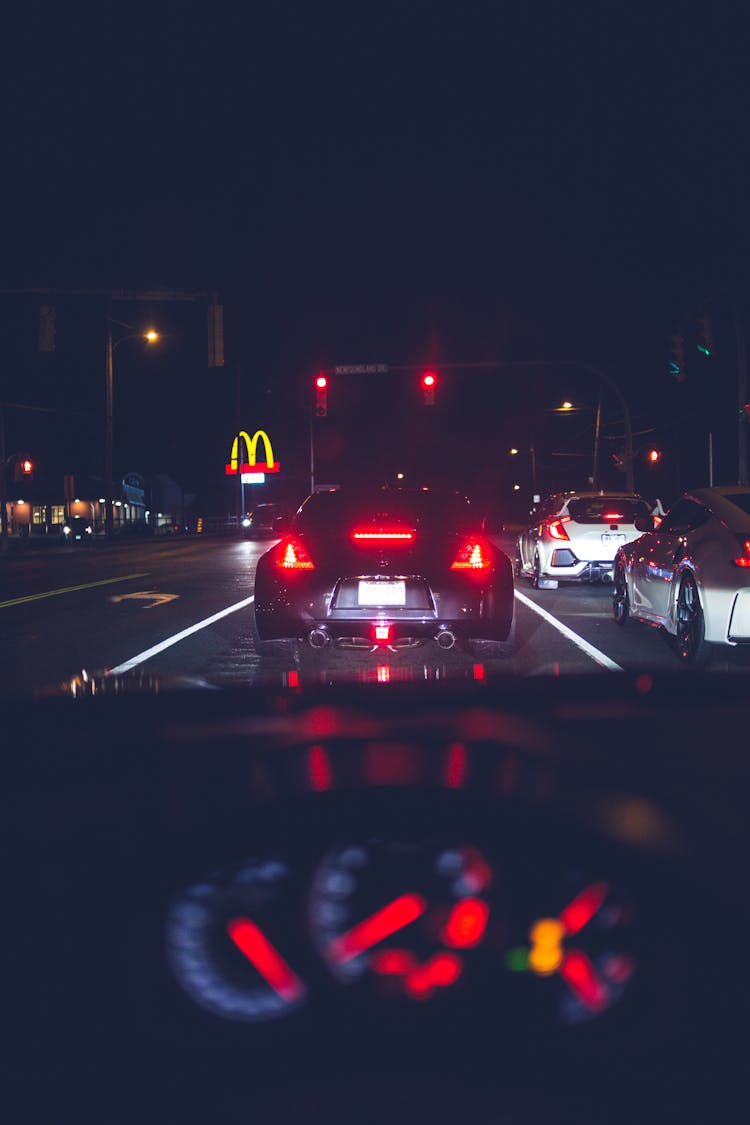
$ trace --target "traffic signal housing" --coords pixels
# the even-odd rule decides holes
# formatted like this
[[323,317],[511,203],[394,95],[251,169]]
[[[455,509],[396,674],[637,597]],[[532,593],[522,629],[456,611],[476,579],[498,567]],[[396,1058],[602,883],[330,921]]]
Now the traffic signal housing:
[[323,417],[327,415],[327,396],[328,380],[325,374],[319,373],[315,380],[315,415],[318,417]]
[[698,333],[697,350],[707,358],[712,356],[714,351],[714,347],[711,318],[706,315],[698,317]]
[[437,377],[433,371],[428,370],[423,373],[421,379],[421,383],[424,405],[432,407],[435,403],[435,390],[437,383]]
[[22,456],[16,458],[14,466],[14,481],[18,482],[26,480],[30,480],[34,479],[35,467],[34,461],[28,456]]
[[661,450],[655,448],[651,448],[647,451],[646,458],[648,464],[654,466],[660,463],[662,455]]
[[670,354],[670,359],[668,365],[669,374],[678,382],[684,382],[686,375],[685,362],[684,338],[679,332],[671,337]]

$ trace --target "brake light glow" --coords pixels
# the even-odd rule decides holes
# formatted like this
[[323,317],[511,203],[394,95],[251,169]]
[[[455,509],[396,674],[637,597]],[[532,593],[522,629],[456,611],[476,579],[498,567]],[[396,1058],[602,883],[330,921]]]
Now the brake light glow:
[[311,570],[315,569],[312,561],[309,555],[302,545],[297,541],[289,539],[286,543],[283,548],[281,555],[276,560],[277,564],[281,569],[288,570]]
[[739,536],[738,538],[744,550],[744,554],[733,559],[732,561],[735,566],[742,568],[746,568],[750,567],[750,539]]
[[604,514],[602,518],[606,521],[617,522],[615,521],[620,521],[624,518],[622,514],[618,513],[609,512]]
[[548,525],[548,530],[551,537],[557,540],[569,540],[569,537],[565,529],[564,524],[570,521],[571,516],[564,516],[558,519],[551,520]]
[[413,541],[415,537],[413,532],[409,530],[399,529],[355,530],[352,534],[352,539],[356,542],[371,542],[394,541],[408,542]]
[[451,566],[451,570],[462,570],[481,571],[488,570],[491,564],[487,545],[478,540],[472,539],[465,543]]
[[376,624],[374,627],[374,639],[379,642],[388,642],[391,638],[391,626],[386,624]]

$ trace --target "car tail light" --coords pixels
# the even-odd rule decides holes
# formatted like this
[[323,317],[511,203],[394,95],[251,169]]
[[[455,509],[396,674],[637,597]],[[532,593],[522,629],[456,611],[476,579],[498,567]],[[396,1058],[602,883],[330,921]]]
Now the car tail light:
[[414,540],[415,536],[413,531],[407,528],[399,527],[391,527],[389,528],[365,528],[355,529],[352,533],[352,540],[359,543],[404,542],[410,542]]
[[305,549],[298,541],[289,539],[282,547],[281,553],[277,559],[277,566],[285,570],[311,570],[315,569],[312,561],[309,555]]
[[560,540],[570,540],[565,528],[565,523],[570,522],[571,516],[564,516],[560,518],[551,520],[548,524],[548,530],[549,534],[553,539]]
[[470,539],[463,546],[451,566],[451,570],[487,571],[491,565],[489,550],[487,544],[478,539]]
[[622,513],[614,512],[607,512],[603,514],[602,519],[607,522],[617,522],[622,521],[624,517]]
[[373,632],[374,640],[379,643],[386,643],[390,641],[392,628],[389,624],[378,623],[373,626]]
[[743,554],[732,559],[733,565],[742,568],[750,568],[750,537],[741,535],[737,535],[737,539],[743,549]]

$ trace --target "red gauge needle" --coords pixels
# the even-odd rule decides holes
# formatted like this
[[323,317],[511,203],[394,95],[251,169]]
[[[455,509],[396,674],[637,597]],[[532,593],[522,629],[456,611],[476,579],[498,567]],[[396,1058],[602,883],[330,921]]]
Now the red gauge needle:
[[227,930],[229,937],[274,991],[286,1002],[292,1003],[301,999],[305,993],[305,986],[258,927],[251,921],[245,918],[235,918],[228,923]]
[[579,932],[594,917],[605,901],[609,892],[609,883],[602,881],[587,886],[564,908],[559,917],[560,921],[564,927],[566,936],[571,936]]
[[565,953],[560,969],[560,974],[576,996],[585,1006],[594,1011],[602,1011],[607,1005],[610,999],[610,993],[606,986],[597,974],[593,964],[587,955],[578,950],[571,950]]
[[403,928],[421,916],[427,910],[427,901],[423,896],[416,894],[405,894],[394,900],[331,942],[328,948],[329,955],[336,963],[344,963],[364,952]]

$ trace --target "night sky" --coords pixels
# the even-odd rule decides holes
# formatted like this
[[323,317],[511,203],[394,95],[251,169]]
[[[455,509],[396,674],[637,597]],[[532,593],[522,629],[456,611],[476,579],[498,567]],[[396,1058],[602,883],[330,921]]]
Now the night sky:
[[[286,478],[273,487],[295,496],[305,492],[310,385],[316,369],[342,363],[457,364],[498,359],[588,360],[613,375],[631,402],[638,445],[654,441],[666,450],[657,488],[665,493],[705,481],[707,430],[715,432],[719,479],[736,474],[736,328],[747,325],[750,175],[747,40],[744,26],[718,11],[536,3],[448,5],[411,3],[127,6],[103,3],[89,10],[27,2],[5,26],[3,54],[4,225],[0,288],[95,289],[148,284],[218,291],[225,304],[227,367],[205,368],[205,306],[117,305],[112,314],[130,323],[157,322],[166,339],[148,355],[128,341],[116,353],[115,461],[117,470],[169,471],[212,503],[223,503],[221,472],[239,401],[242,426],[271,431]],[[319,479],[384,478],[396,470],[505,494],[517,469],[503,455],[508,443],[541,448],[545,485],[585,484],[597,391],[590,379],[551,367],[543,374],[446,370],[430,413],[405,375],[331,386],[329,416],[319,426]],[[101,472],[105,299],[61,297],[57,302],[57,349],[51,356],[36,353],[36,297],[0,296],[0,397],[76,414],[8,413],[10,440],[41,448],[49,467]],[[680,327],[687,341],[689,379],[679,386],[666,373],[669,337]],[[696,315],[713,316],[717,356],[708,364],[693,354]],[[603,457],[619,449],[617,405],[604,401]],[[562,397],[575,397],[583,412],[563,420],[549,413]],[[641,472],[636,484],[655,495],[658,481]],[[623,483],[610,468],[608,486]]]

